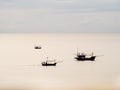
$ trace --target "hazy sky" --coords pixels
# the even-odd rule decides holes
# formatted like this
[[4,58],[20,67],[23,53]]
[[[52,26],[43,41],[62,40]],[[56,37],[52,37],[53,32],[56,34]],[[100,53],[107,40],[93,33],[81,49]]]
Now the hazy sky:
[[42,32],[88,32],[120,32],[120,0],[0,0],[0,33],[5,33],[12,32],[10,33],[17,32],[35,32],[33,33]]

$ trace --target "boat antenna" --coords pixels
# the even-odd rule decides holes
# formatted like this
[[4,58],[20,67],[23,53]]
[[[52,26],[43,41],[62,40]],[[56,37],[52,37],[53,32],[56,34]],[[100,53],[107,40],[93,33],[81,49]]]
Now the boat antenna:
[[92,57],[94,53],[92,51],[91,55]]
[[45,58],[47,58],[46,63],[48,61],[48,57]]
[[77,49],[77,56],[79,54],[78,50],[78,46]]

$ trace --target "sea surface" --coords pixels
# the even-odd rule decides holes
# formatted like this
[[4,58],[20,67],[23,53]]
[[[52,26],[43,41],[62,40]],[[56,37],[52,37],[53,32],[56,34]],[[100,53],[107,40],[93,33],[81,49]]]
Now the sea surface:
[[[28,34],[23,33],[19,34],[14,34],[10,33],[12,34],[0,34],[0,90],[120,90],[120,33],[62,33],[58,34],[56,33],[42,33],[38,34],[34,33]],[[92,52],[97,56],[95,60],[96,61],[77,61],[73,58],[76,56],[77,51],[82,53],[91,54]],[[41,62],[46,61],[47,56],[49,60],[54,60],[54,59],[59,62],[56,66],[43,66],[42,67]],[[41,45],[42,49],[34,49],[35,44],[36,45]]]

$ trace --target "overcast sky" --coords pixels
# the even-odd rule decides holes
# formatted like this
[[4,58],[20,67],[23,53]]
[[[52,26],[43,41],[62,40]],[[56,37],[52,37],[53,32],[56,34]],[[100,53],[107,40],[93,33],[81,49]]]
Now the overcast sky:
[[52,32],[74,32],[72,33],[81,32],[120,32],[120,0],[0,0],[0,33],[22,33],[27,32],[29,33],[34,32],[32,33],[45,32],[47,33]]

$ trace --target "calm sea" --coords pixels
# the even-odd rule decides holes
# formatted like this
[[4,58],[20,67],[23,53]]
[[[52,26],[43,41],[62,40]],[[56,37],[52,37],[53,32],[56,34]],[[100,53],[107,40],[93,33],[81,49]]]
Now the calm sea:
[[[0,34],[0,90],[120,90],[120,33],[75,33],[65,34],[67,33],[60,34],[52,33],[50,34]],[[88,54],[91,54],[93,51],[95,56],[97,56],[95,61],[84,61],[86,62],[77,61],[73,58],[76,56],[77,51]],[[41,62],[46,61],[46,57],[51,60],[62,61],[55,66],[47,67],[41,65]],[[34,49],[35,44],[36,45],[41,45],[42,49]]]

